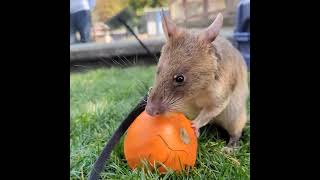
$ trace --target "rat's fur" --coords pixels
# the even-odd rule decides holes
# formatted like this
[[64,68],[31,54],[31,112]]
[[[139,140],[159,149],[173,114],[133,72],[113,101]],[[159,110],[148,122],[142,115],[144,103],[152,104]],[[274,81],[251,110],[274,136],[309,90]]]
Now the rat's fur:
[[[247,77],[247,69],[243,58],[237,49],[232,46],[230,42],[223,38],[218,36],[218,32],[222,25],[222,16],[220,13],[211,26],[197,34],[194,34],[184,29],[176,27],[167,17],[163,17],[163,28],[167,38],[167,41],[163,47],[160,59],[157,68],[157,72],[154,85],[150,92],[146,108],[146,111],[151,115],[172,111],[177,111],[182,112],[191,119],[197,134],[199,128],[211,122],[217,123],[227,130],[230,136],[228,147],[224,150],[231,150],[239,139],[247,119],[246,106],[246,102],[249,92]],[[181,74],[184,76],[185,80],[182,85],[178,86],[173,77]]]

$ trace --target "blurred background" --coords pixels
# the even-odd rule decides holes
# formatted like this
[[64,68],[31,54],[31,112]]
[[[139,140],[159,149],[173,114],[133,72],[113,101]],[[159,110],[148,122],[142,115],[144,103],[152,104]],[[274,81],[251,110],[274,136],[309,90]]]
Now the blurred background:
[[201,28],[209,25],[216,16],[218,12],[222,12],[225,18],[224,26],[232,28],[234,26],[236,7],[239,0],[159,0],[97,0],[95,6],[92,12],[92,26],[91,30],[92,37],[92,41],[98,43],[108,43],[123,39],[129,39],[133,38],[130,32],[123,26],[117,22],[117,18],[120,17],[124,20],[131,26],[141,39],[152,38],[152,37],[162,35],[161,20],[160,14],[162,8],[178,25],[193,28]]
[[[150,63],[154,63],[154,61],[147,60],[151,52],[156,58],[159,57],[160,50],[165,40],[161,25],[161,10],[167,15],[179,26],[191,29],[201,29],[206,27],[212,23],[218,13],[221,12],[224,17],[224,24],[220,34],[228,39],[241,51],[249,66],[250,54],[250,0],[241,1],[237,0],[115,0],[70,0],[70,60],[73,68],[82,63],[88,64],[90,61],[94,64],[98,63],[103,58],[114,58],[118,56],[126,56],[131,61],[134,56],[135,62]],[[87,17],[78,12],[84,9],[87,10]],[[84,1],[89,7],[81,9],[80,3],[84,7]],[[84,29],[85,33],[81,32],[81,28]]]

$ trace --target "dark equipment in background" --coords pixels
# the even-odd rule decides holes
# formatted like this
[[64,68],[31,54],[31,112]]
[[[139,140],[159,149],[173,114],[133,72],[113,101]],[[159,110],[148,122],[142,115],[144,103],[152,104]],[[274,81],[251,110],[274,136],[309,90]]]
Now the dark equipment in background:
[[134,13],[127,8],[126,8],[114,16],[109,20],[105,23],[111,28],[118,28],[123,25],[124,25],[129,32],[135,37],[142,47],[146,50],[147,54],[157,62],[158,62],[158,58],[152,53],[151,52],[145,45],[138,37],[133,30],[128,24],[126,21],[130,20],[130,18],[134,16]]
[[110,28],[115,29],[120,28],[123,24],[117,20],[120,18],[126,21],[133,19],[131,18],[135,16],[133,11],[128,8],[126,8],[124,9],[106,21],[105,24],[107,24]]
[[250,69],[250,0],[240,0],[237,10],[236,19],[236,24],[234,34],[234,41],[236,48],[240,51],[244,58],[246,62],[249,69]]

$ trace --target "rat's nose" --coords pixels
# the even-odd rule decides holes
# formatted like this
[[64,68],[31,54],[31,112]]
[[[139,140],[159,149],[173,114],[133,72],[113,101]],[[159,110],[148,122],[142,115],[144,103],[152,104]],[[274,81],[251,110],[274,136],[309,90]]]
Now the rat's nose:
[[158,104],[148,103],[146,107],[146,112],[151,116],[155,116],[160,114],[163,113],[163,109],[162,105]]
[[151,116],[155,116],[160,114],[160,111],[155,109],[150,108],[146,108],[146,112]]

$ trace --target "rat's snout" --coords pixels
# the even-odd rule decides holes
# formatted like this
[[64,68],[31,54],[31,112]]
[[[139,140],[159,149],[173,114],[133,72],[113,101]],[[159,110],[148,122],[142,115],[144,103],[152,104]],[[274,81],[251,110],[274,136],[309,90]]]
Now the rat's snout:
[[146,111],[149,115],[153,116],[158,115],[164,112],[165,112],[165,108],[162,102],[158,100],[154,101],[148,101],[146,107]]

